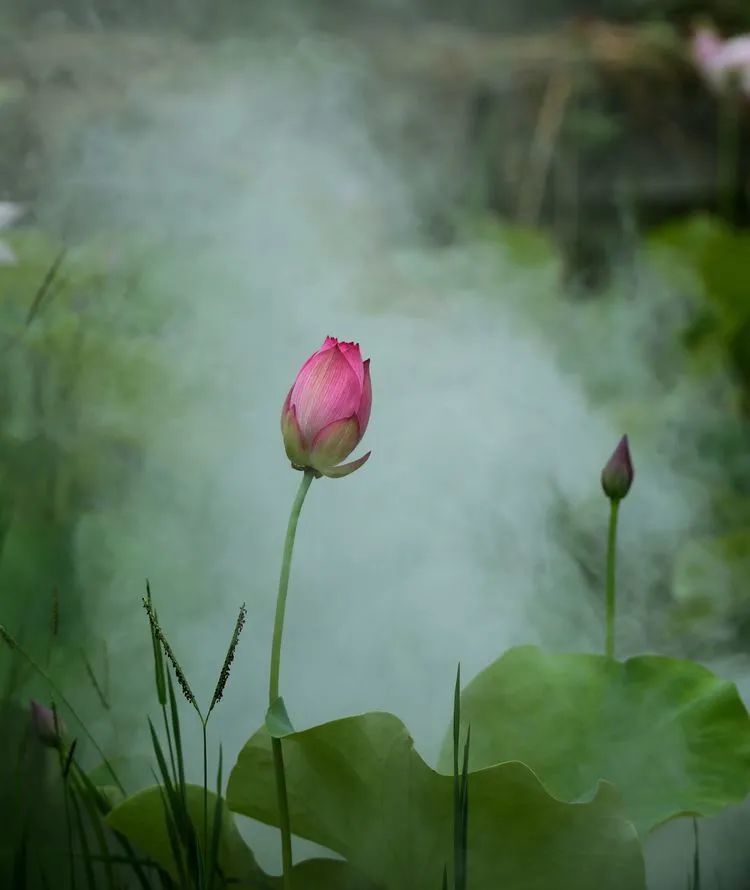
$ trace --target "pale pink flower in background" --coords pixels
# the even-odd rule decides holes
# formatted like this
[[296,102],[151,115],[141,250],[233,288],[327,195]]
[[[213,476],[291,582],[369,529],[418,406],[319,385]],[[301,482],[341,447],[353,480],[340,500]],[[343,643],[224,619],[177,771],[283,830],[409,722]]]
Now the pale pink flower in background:
[[334,478],[347,475],[362,466],[369,457],[370,452],[350,463],[339,465],[356,447],[364,436],[369,420],[372,398],[369,359],[363,361],[358,344],[327,337],[323,345],[302,366],[284,403],[281,420],[282,434],[287,455],[295,469],[312,469],[318,474]]
[[48,747],[58,747],[61,742],[61,737],[66,731],[64,723],[58,718],[56,723],[54,711],[33,700],[30,703],[30,715],[31,725],[34,733],[41,743]]
[[[6,228],[14,223],[23,214],[23,209],[20,205],[10,202],[0,202],[0,230]],[[8,244],[0,239],[0,265],[10,265],[16,263],[16,256]]]
[[723,40],[715,30],[709,27],[701,27],[696,30],[692,38],[691,53],[695,65],[712,88],[718,91],[727,87],[733,77],[735,78],[742,92],[750,99],[750,33]]

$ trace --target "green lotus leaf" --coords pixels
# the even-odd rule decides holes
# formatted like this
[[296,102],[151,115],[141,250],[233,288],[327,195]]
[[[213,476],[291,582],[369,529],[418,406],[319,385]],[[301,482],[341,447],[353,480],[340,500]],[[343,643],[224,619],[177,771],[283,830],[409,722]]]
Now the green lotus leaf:
[[[292,832],[335,850],[384,890],[435,890],[441,886],[443,869],[451,858],[453,778],[433,771],[417,753],[407,729],[396,717],[385,713],[370,713],[338,720],[284,736],[283,744]],[[624,816],[618,795],[610,785],[600,784],[588,801],[572,804],[554,799],[523,763],[506,763],[472,773],[469,779],[469,821],[468,848],[470,884],[478,888],[511,887],[515,890],[619,890],[644,888],[643,860],[635,829]],[[277,826],[277,803],[269,732],[264,728],[251,737],[241,752],[228,782],[227,801],[231,810]]]
[[[750,719],[734,685],[696,663],[659,656],[639,656],[621,662],[593,654],[553,654],[529,646],[511,649],[474,678],[462,692],[461,721],[472,726],[470,769],[477,770],[510,760],[520,760],[529,765],[552,795],[571,802],[590,793],[602,779],[619,788],[627,813],[642,834],[668,820],[686,814],[712,815],[744,798],[750,790]],[[451,769],[452,749],[447,735],[441,754],[439,765],[446,772]]]

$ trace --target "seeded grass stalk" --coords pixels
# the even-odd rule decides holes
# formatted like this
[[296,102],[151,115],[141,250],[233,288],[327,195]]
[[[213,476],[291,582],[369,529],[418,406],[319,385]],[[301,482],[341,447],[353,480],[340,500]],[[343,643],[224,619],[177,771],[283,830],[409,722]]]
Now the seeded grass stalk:
[[[154,663],[156,692],[162,715],[168,748],[173,782],[177,782],[177,772],[171,728],[167,712],[167,695],[164,664],[161,644],[154,630],[154,624],[158,625],[158,619],[154,611],[154,623],[150,622],[150,628]],[[146,583],[148,605],[153,608],[151,591],[149,581]]]
[[[246,606],[241,607],[208,710],[204,716],[185,674],[159,623],[153,602],[149,583],[143,603],[149,620],[154,662],[155,687],[163,718],[169,758],[168,762],[152,720],[148,721],[158,769],[157,781],[160,787],[168,836],[180,886],[212,890],[219,868],[219,851],[222,826],[221,802],[223,754],[220,747],[217,783],[217,800],[210,835],[208,813],[208,760],[207,728],[211,714],[222,698],[230,675],[240,636],[246,621]],[[188,811],[181,727],[172,674],[188,702],[197,713],[201,723],[203,772],[203,822],[202,845],[197,842],[195,827]]]
[[125,788],[117,775],[110,762],[82,719],[66,697],[52,679],[48,672],[25,650],[3,625],[0,625],[0,637],[10,649],[20,654],[30,667],[41,677],[45,680],[54,694],[62,703],[79,725],[99,756],[115,784],[122,793],[126,794]]
[[610,502],[610,508],[606,572],[606,625],[605,654],[610,658],[614,658],[615,648],[616,589],[616,552],[618,519],[620,500],[614,497]]
[[[279,683],[281,648],[290,573],[297,526],[303,504],[312,481],[315,476],[314,471],[306,468],[291,509],[284,546],[279,582],[271,652],[269,691],[269,711],[274,708],[279,700]],[[284,890],[292,890],[292,861],[291,831],[281,738],[271,737],[281,835]]]

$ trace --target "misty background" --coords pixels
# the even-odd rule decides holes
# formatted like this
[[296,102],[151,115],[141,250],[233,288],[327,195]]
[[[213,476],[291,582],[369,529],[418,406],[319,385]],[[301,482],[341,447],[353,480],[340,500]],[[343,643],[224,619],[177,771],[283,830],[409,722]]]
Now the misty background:
[[[630,435],[637,479],[621,513],[618,655],[652,651],[697,658],[748,691],[746,570],[750,558],[745,355],[708,297],[705,270],[687,262],[691,242],[674,221],[717,239],[746,221],[747,185],[740,162],[730,218],[714,223],[697,214],[715,209],[716,103],[684,57],[693,17],[706,12],[728,29],[750,24],[739,3],[596,4],[377,3],[296,5],[100,2],[22,3],[0,3],[0,199],[24,204],[24,217],[4,235],[18,263],[0,268],[2,529],[1,620],[44,653],[52,591],[60,597],[60,640],[49,657],[105,750],[129,756],[142,782],[151,781],[137,760],[149,751],[144,706],[153,706],[149,639],[141,602],[149,578],[160,620],[201,702],[210,700],[239,606],[246,602],[249,616],[227,692],[210,725],[213,750],[221,739],[227,764],[264,719],[269,650],[282,541],[298,477],[288,466],[280,439],[280,407],[300,365],[327,335],[359,342],[372,363],[374,405],[363,449],[374,452],[366,467],[347,480],[316,480],[304,509],[296,546],[283,650],[282,691],[296,728],[367,710],[391,710],[409,726],[419,751],[432,764],[448,723],[457,661],[468,679],[510,646],[530,642],[569,652],[601,650],[606,503],[598,485],[601,468],[624,431]],[[706,870],[738,888],[748,867],[739,856],[745,814],[701,821]],[[646,844],[651,887],[682,887],[693,851],[690,823],[662,828]],[[276,866],[276,834],[246,825],[262,864]],[[64,246],[59,283],[29,312],[45,272]],[[105,683],[106,708],[87,676],[82,650]],[[199,732],[185,738],[197,777]],[[673,115],[665,143],[649,122]]]

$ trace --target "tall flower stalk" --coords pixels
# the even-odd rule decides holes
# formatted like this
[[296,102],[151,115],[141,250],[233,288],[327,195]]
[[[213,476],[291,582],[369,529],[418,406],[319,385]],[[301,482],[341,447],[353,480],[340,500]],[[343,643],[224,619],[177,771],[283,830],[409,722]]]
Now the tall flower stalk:
[[[279,699],[279,684],[281,647],[291,565],[297,526],[302,507],[315,473],[309,469],[305,471],[291,509],[284,546],[276,605],[271,654],[269,692],[269,711],[274,707]],[[272,748],[282,844],[282,859],[285,890],[291,888],[291,870],[293,865],[291,841],[291,830],[281,738],[272,737]]]
[[610,504],[606,572],[606,621],[605,644],[605,654],[610,658],[614,657],[616,601],[616,550],[618,517],[620,500],[611,498]]
[[606,571],[606,612],[605,635],[605,655],[613,659],[615,650],[616,584],[616,560],[618,519],[620,502],[627,494],[633,482],[634,471],[627,435],[621,439],[612,455],[602,471],[601,478],[602,487],[610,502]]
[[[271,650],[269,689],[269,718],[288,720],[280,689],[281,648],[292,559],[297,527],[302,507],[313,479],[322,477],[339,478],[350,474],[366,463],[370,453],[346,464],[340,464],[361,441],[368,424],[372,399],[369,360],[363,361],[358,344],[339,341],[327,336],[321,348],[310,356],[299,371],[283,405],[281,420],[282,437],[287,455],[293,468],[304,472],[290,513],[282,557]],[[274,731],[271,739],[281,837],[284,890],[291,890],[293,863],[290,820],[282,740]]]

